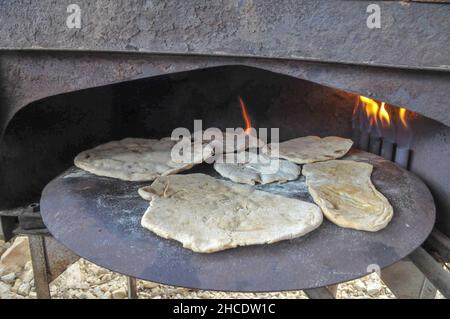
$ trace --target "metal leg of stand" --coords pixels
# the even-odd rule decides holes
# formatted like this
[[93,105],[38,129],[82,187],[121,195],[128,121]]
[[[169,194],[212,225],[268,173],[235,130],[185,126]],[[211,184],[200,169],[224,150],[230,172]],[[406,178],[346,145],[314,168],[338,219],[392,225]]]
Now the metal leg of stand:
[[128,282],[128,298],[131,299],[138,299],[137,290],[136,278],[128,276],[127,278]]
[[433,299],[436,294],[436,289],[418,268],[414,264],[409,258],[404,258],[404,259],[386,268],[381,271],[381,278],[383,281],[397,298],[402,299]]
[[51,299],[49,284],[49,278],[48,265],[46,255],[46,249],[44,236],[38,235],[28,235],[29,243],[33,269],[36,292],[38,299]]
[[334,297],[333,295],[328,288],[324,287],[319,287],[321,288],[316,288],[303,290],[306,295],[311,299],[334,299]]
[[429,281],[435,287],[447,298],[450,298],[450,273],[444,269],[442,264],[434,259],[426,250],[419,246],[414,252],[409,255],[409,257],[414,264],[424,275]]
[[333,296],[335,299],[337,295],[338,286],[340,285],[336,284],[334,285],[326,286],[326,287]]

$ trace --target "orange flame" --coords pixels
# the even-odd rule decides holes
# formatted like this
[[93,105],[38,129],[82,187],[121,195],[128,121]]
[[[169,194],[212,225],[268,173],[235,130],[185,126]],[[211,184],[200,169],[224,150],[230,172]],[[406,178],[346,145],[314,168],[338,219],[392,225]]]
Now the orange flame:
[[[394,107],[384,102],[378,101],[363,96],[359,96],[353,112],[352,125],[355,126],[354,121],[359,121],[360,129],[366,129],[373,134],[373,129],[376,129],[376,133],[380,134],[385,137],[404,141],[405,137],[409,138],[412,136],[411,127],[414,119],[418,117],[418,114],[401,107]],[[355,115],[361,114],[362,118]]]
[[239,97],[239,101],[241,109],[242,116],[245,122],[246,127],[245,129],[245,133],[249,133],[252,127],[251,125],[251,121],[246,108],[245,104],[240,96]]
[[386,105],[384,101],[383,103],[382,101],[379,113],[379,118],[383,126],[389,126],[390,124],[390,118],[389,114],[386,109],[385,106]]
[[373,124],[378,124],[377,118],[378,114],[380,108],[377,102],[369,98],[362,96],[360,96],[360,100],[366,105],[366,113],[367,117],[369,120],[370,126],[375,125]]
[[406,127],[407,129],[408,125],[406,118],[406,109],[404,108],[400,108],[399,111],[399,117],[402,124],[405,129]]

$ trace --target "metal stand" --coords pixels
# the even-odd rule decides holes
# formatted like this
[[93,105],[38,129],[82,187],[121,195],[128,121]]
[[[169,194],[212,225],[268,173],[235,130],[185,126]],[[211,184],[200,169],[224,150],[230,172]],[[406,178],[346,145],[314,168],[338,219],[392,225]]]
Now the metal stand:
[[[80,257],[73,255],[69,256],[65,255],[66,252],[64,248],[58,250],[59,247],[55,247],[56,241],[51,237],[47,237],[43,235],[28,235],[33,268],[35,287],[38,300],[39,299],[51,299],[49,284],[52,280],[59,276],[67,267],[69,265],[76,261]],[[128,299],[138,299],[136,278],[132,277],[127,277],[128,293]],[[59,263],[55,264],[55,254],[59,259]],[[46,251],[49,245],[51,252]]]
[[434,229],[431,234],[426,241],[424,245],[427,251],[434,252],[433,256],[438,254],[440,258],[442,263],[446,263],[450,262],[450,240],[447,236],[436,229]]
[[[446,298],[450,294],[449,290],[450,274],[444,270],[438,262],[422,248],[418,248],[410,256],[381,271],[381,278],[397,298],[431,299],[436,297],[437,286]],[[33,268],[36,291],[38,299],[51,299],[49,283],[65,270],[67,266],[76,261],[79,257],[74,255],[58,243],[51,237],[41,234],[32,234],[28,233],[29,242]],[[311,299],[332,299],[336,297],[337,285],[331,286],[304,290],[305,294]],[[132,277],[127,277],[128,283],[128,299],[138,299],[136,278]]]
[[33,269],[36,292],[38,299],[49,299],[51,298],[49,286],[49,279],[48,264],[46,256],[45,241],[44,236],[38,235],[28,235],[29,243]]
[[319,288],[309,289],[303,290],[306,295],[311,299],[334,299],[335,297],[331,291],[326,287],[321,287]]
[[50,236],[42,230],[26,231],[22,229],[18,233],[28,236],[33,269],[36,292],[38,299],[51,299],[49,283],[58,277],[70,265],[77,261],[79,257],[57,242],[54,238]]
[[381,278],[383,281],[397,298],[402,299],[434,299],[436,294],[436,289],[423,274],[413,263],[409,258],[406,258],[386,268],[381,271]]
[[128,299],[138,299],[137,289],[136,278],[128,276],[127,278],[128,288]]
[[450,298],[450,274],[448,271],[444,270],[442,264],[438,262],[429,254],[421,246],[408,256],[417,267],[426,277],[446,298]]
[[333,285],[331,285],[326,287],[327,290],[332,294],[333,298],[336,298],[337,294],[337,292],[339,285],[337,284]]

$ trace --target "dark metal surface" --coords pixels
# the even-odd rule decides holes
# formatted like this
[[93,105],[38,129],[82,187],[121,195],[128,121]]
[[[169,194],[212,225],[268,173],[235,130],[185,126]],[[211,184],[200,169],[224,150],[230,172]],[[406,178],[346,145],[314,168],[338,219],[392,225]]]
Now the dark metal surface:
[[45,249],[47,264],[47,268],[49,283],[55,279],[67,269],[68,267],[79,259],[79,256],[76,255],[52,237],[50,236],[44,236]]
[[[303,289],[321,287],[353,279],[365,275],[378,267],[383,268],[403,258],[419,246],[431,232],[434,223],[435,211],[433,200],[427,188],[417,177],[380,157],[359,151],[355,151],[347,158],[374,164],[372,179],[377,188],[389,199],[394,208],[394,216],[390,224],[383,230],[372,233],[340,228],[326,221],[316,230],[305,237],[269,245],[243,247],[210,254],[199,254],[183,248],[177,242],[160,238],[140,226],[140,219],[149,204],[138,196],[137,189],[146,183],[123,182],[118,180],[95,176],[75,168],[70,169],[49,183],[43,192],[41,200],[41,214],[46,225],[55,238],[77,254],[106,268],[138,278],[172,285],[204,289],[240,291],[270,291]],[[260,186],[260,189],[310,201],[303,178],[286,184]],[[201,165],[188,172],[210,170],[206,165]]]
[[45,229],[45,226],[43,222],[39,212],[40,208],[38,203],[31,203],[27,208],[24,213],[19,215],[18,218],[19,223],[19,227],[24,230],[40,230]]
[[334,297],[332,293],[325,287],[321,287],[319,288],[305,289],[304,292],[310,299],[334,299]]
[[[49,234],[43,222],[39,212],[39,203],[32,203],[28,205],[6,210],[0,210],[0,217],[9,224],[5,227],[9,234],[5,237],[6,242],[15,235],[45,235]],[[0,227],[3,225],[0,223]]]
[[450,273],[444,269],[443,270],[442,264],[438,262],[429,254],[421,246],[410,255],[410,258],[412,261],[423,273],[430,281],[446,298],[450,298]]
[[130,1],[80,0],[76,2],[81,11],[81,29],[69,29],[66,25],[68,1],[51,0],[27,1],[2,1],[0,8],[0,49],[62,49],[115,51],[244,57],[265,57],[281,59],[351,63],[370,66],[377,65],[410,68],[424,68],[450,70],[450,42],[448,42],[450,6],[443,4],[405,3],[398,1],[376,1],[380,8],[381,28],[371,29],[367,26],[368,6],[375,1],[322,0],[244,1],[237,0],[149,1],[134,0]]
[[391,292],[399,299],[434,299],[436,295],[436,289],[433,285],[415,265],[409,258],[405,258],[400,261],[390,266],[385,268],[381,271],[380,276],[384,284],[386,284]]
[[434,229],[431,234],[426,241],[424,246],[429,252],[433,253],[437,253],[442,260],[443,261],[449,264],[450,260],[450,240],[447,236],[436,229]]

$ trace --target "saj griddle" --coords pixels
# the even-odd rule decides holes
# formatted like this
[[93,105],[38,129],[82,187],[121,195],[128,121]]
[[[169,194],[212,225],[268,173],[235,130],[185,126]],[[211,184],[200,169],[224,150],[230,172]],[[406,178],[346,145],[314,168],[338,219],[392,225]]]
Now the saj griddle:
[[[98,265],[129,276],[169,285],[211,290],[252,292],[267,291],[300,290],[326,286],[354,279],[395,263],[419,247],[431,232],[435,219],[435,207],[431,193],[422,181],[413,174],[376,155],[354,149],[344,158],[369,163],[374,166],[372,181],[378,190],[387,197],[394,209],[393,219],[385,229],[374,233],[338,227],[325,219],[320,227],[305,236],[268,245],[247,246],[209,254],[196,253],[184,248],[176,241],[161,238],[140,225],[141,218],[148,206],[148,202],[142,199],[137,192],[138,188],[152,182],[129,182],[94,175],[74,167],[70,168],[50,182],[43,191],[40,204],[43,221],[53,236],[64,245],[78,255]],[[281,184],[258,185],[258,189],[285,196],[312,202],[303,176],[297,180]],[[220,178],[210,164],[201,164],[183,174],[201,172]]]

